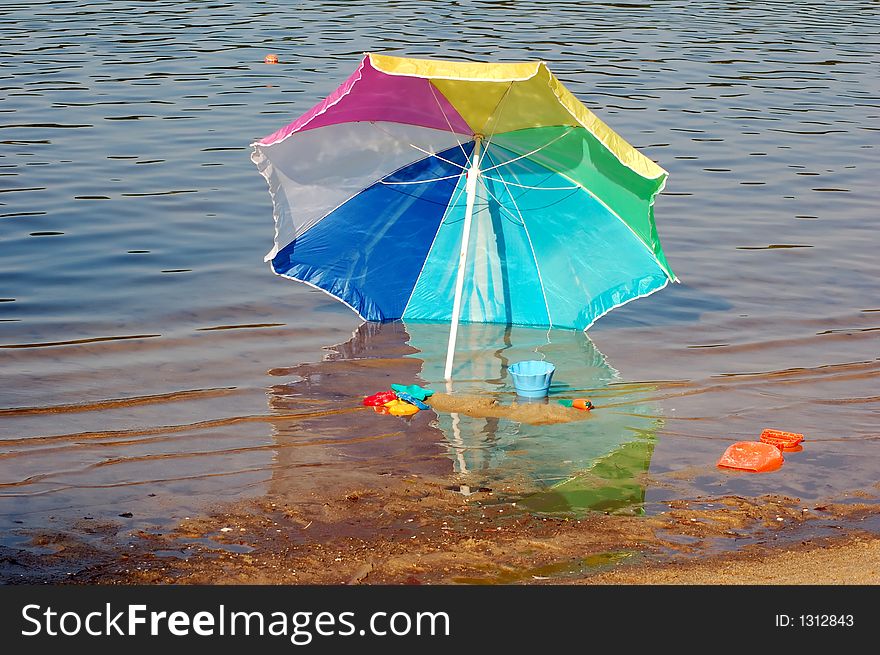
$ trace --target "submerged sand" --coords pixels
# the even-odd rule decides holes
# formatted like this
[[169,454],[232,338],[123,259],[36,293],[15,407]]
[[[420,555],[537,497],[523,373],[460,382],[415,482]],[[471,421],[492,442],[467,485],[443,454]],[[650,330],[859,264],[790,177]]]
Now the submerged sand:
[[563,423],[588,419],[591,412],[563,406],[557,402],[541,399],[531,402],[519,402],[515,400],[509,404],[502,403],[495,397],[470,394],[454,394],[436,393],[425,401],[435,410],[448,413],[459,413],[478,418],[505,418],[515,421],[532,425]]
[[[343,493],[313,494],[310,503],[292,503],[281,495],[227,506],[213,515],[185,520],[169,533],[142,533],[125,559],[112,558],[66,579],[74,583],[201,584],[865,584],[880,584],[880,539],[867,527],[880,516],[874,503],[809,506],[792,497],[772,496],[750,499],[735,496],[670,502],[663,511],[650,516],[591,513],[581,516],[547,516],[525,510],[499,490],[483,489],[465,496],[439,479],[390,475],[386,485],[354,488]],[[70,556],[82,555],[72,548]]]

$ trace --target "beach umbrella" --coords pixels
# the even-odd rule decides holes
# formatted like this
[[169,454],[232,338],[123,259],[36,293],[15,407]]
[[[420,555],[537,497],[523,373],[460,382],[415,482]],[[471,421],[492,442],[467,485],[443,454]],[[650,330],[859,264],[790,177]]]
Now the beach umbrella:
[[676,279],[662,251],[652,209],[668,173],[621,138],[569,92],[542,62],[484,63],[413,59],[366,54],[355,72],[325,99],[291,123],[253,144],[252,159],[268,183],[274,206],[275,244],[266,257],[275,273],[316,287],[347,304],[365,321],[442,321],[450,324],[444,377],[450,380],[459,322],[470,322],[585,329],[611,309],[654,292]]

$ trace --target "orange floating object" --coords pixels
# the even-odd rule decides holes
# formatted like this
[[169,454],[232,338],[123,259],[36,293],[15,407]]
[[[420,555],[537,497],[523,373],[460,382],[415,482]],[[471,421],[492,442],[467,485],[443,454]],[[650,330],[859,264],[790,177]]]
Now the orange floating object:
[[278,55],[274,54],[267,54],[264,58],[264,63],[269,64],[275,64],[279,63]]
[[803,434],[788,432],[772,429],[764,429],[760,436],[760,441],[766,443],[779,447],[787,451],[794,451],[800,449],[799,444],[805,439]]
[[729,446],[717,463],[717,467],[756,472],[767,472],[775,470],[782,466],[784,460],[781,448],[771,444],[762,442],[738,442]]

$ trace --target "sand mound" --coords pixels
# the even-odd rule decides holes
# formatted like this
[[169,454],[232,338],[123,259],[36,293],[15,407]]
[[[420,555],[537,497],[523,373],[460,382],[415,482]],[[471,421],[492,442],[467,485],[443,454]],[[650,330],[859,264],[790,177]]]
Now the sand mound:
[[590,412],[561,406],[554,401],[517,403],[516,401],[509,405],[501,404],[493,397],[476,395],[436,393],[424,401],[437,411],[459,413],[478,418],[507,418],[524,423],[535,425],[571,422],[589,418]]

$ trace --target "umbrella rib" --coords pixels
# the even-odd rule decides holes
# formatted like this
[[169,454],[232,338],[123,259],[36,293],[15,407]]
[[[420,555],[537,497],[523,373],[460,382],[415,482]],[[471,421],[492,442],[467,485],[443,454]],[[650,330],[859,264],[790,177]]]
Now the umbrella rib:
[[421,180],[403,181],[393,181],[378,180],[381,184],[390,186],[397,185],[412,185],[429,183],[443,181],[456,178],[460,178],[463,174],[455,174],[442,177]]
[[[529,231],[522,214],[515,199],[509,189],[505,180],[501,177],[501,181],[510,198],[522,224],[524,230],[532,253],[535,264],[542,295],[545,305],[549,327],[552,328],[553,324],[545,289],[537,257]],[[483,188],[489,191],[484,183]],[[493,159],[489,157],[491,163]],[[498,206],[502,206],[500,202]]]
[[[376,182],[370,183],[365,187],[347,197],[325,213],[314,223],[306,229],[296,235],[294,241],[301,238],[310,230],[317,225],[331,214],[350,201],[368,189],[377,184],[387,184],[381,179]],[[425,160],[423,159],[418,159],[411,162],[404,164],[386,176],[389,177],[408,167]],[[432,153],[426,153],[452,165],[460,167],[457,163],[449,161]],[[433,182],[435,180],[424,180],[417,183]],[[449,178],[460,177],[462,175],[454,175]],[[399,193],[406,194],[407,192],[400,190]],[[392,185],[404,183],[386,183]]]
[[[582,186],[562,187],[529,187],[525,185],[518,185],[509,182],[509,186],[514,186],[526,189],[526,192],[520,194],[520,198],[524,197],[529,190],[554,190],[583,191]],[[547,209],[566,200],[574,194],[572,193],[563,198],[557,199],[542,206],[532,206],[531,209]],[[487,176],[487,179],[504,184],[504,180]],[[510,211],[502,208],[514,218],[517,218]],[[507,190],[512,199],[515,198],[508,188]],[[493,195],[493,198],[500,203],[499,199]]]
[[504,93],[492,111],[487,117],[486,121],[483,127],[483,131],[497,111],[496,119],[493,126],[492,132],[488,137],[484,146],[483,157],[485,157],[488,153],[488,149],[497,130],[505,103],[512,88],[513,81],[510,81]]
[[428,79],[428,85],[430,89],[441,114],[446,122],[450,132],[454,135],[460,149],[467,160],[467,154],[461,142],[458,138],[458,133],[455,131],[450,122],[437,95],[436,87]]
[[[322,292],[335,299],[341,302],[358,315],[361,320],[365,321],[369,320],[363,316],[359,310],[349,303],[343,298],[307,280],[291,275],[288,273],[276,273],[275,275],[303,283]],[[363,190],[348,198],[331,210],[320,219],[319,222],[328,216],[350,200],[363,192]],[[429,255],[436,241],[437,235],[444,222],[445,221],[441,220],[434,238],[428,252]],[[460,187],[457,197],[447,206],[452,207],[457,202],[463,192],[464,186]],[[414,285],[401,316],[405,313],[414,292],[416,285]],[[400,167],[398,171],[410,166],[416,162],[412,162]],[[462,175],[453,175],[442,179],[460,178]],[[427,254],[425,260],[422,266],[423,271],[428,258]],[[434,180],[425,180],[418,183],[430,182]],[[417,282],[421,274],[421,270],[419,274],[416,278]],[[437,157],[445,162],[447,160]],[[298,239],[303,235],[298,235]],[[455,164],[453,161],[449,163]],[[273,267],[273,272],[275,272]]]
[[[619,214],[587,187],[568,176],[566,173],[559,171],[552,171],[556,174],[570,181],[585,192],[597,202],[628,229],[636,239],[646,249],[657,265],[667,276],[672,282],[678,282],[678,277],[669,272],[661,263],[657,255],[651,248]],[[550,145],[551,142],[534,151],[507,161],[495,167],[485,170],[491,170],[526,157]],[[568,133],[567,132],[559,136],[554,141]],[[665,186],[665,180],[661,189]]]
[[[434,157],[443,162],[460,169],[466,171],[467,167],[442,157],[437,154],[414,144],[410,142],[409,146],[430,157]],[[406,139],[401,139],[389,131],[380,126],[374,121],[370,121],[371,125],[396,140],[406,142]],[[462,145],[458,140],[456,135],[456,140],[458,144],[467,159],[467,154],[464,150]]]
[[[625,226],[637,241],[645,248],[659,268],[662,270],[669,280],[677,282],[678,278],[669,272],[661,263],[657,255],[652,249],[619,214],[593,192],[581,184],[581,188],[594,199],[613,216]],[[573,182],[576,182],[563,173],[557,173]]]
[[511,221],[514,225],[523,226],[522,217],[516,215],[504,206],[499,198],[492,193],[488,188],[484,186],[485,190],[489,196],[496,201],[500,210],[508,215],[513,220]]
[[563,187],[542,187],[525,185],[512,182],[507,182],[502,179],[489,176],[482,176],[487,179],[505,184],[507,186],[517,187],[529,190],[548,191],[553,190],[555,191],[581,189],[580,185],[567,186]]
[[481,170],[481,173],[483,173],[497,169],[528,157],[541,151],[569,134],[575,128],[569,125],[569,129],[538,148],[509,160],[502,162],[486,169]]
[[467,167],[461,165],[456,162],[447,159],[442,157],[437,154],[430,151],[422,148],[414,144],[410,143],[409,145],[415,149],[430,157],[434,157],[443,162],[449,164],[458,168],[463,171],[467,171]]

